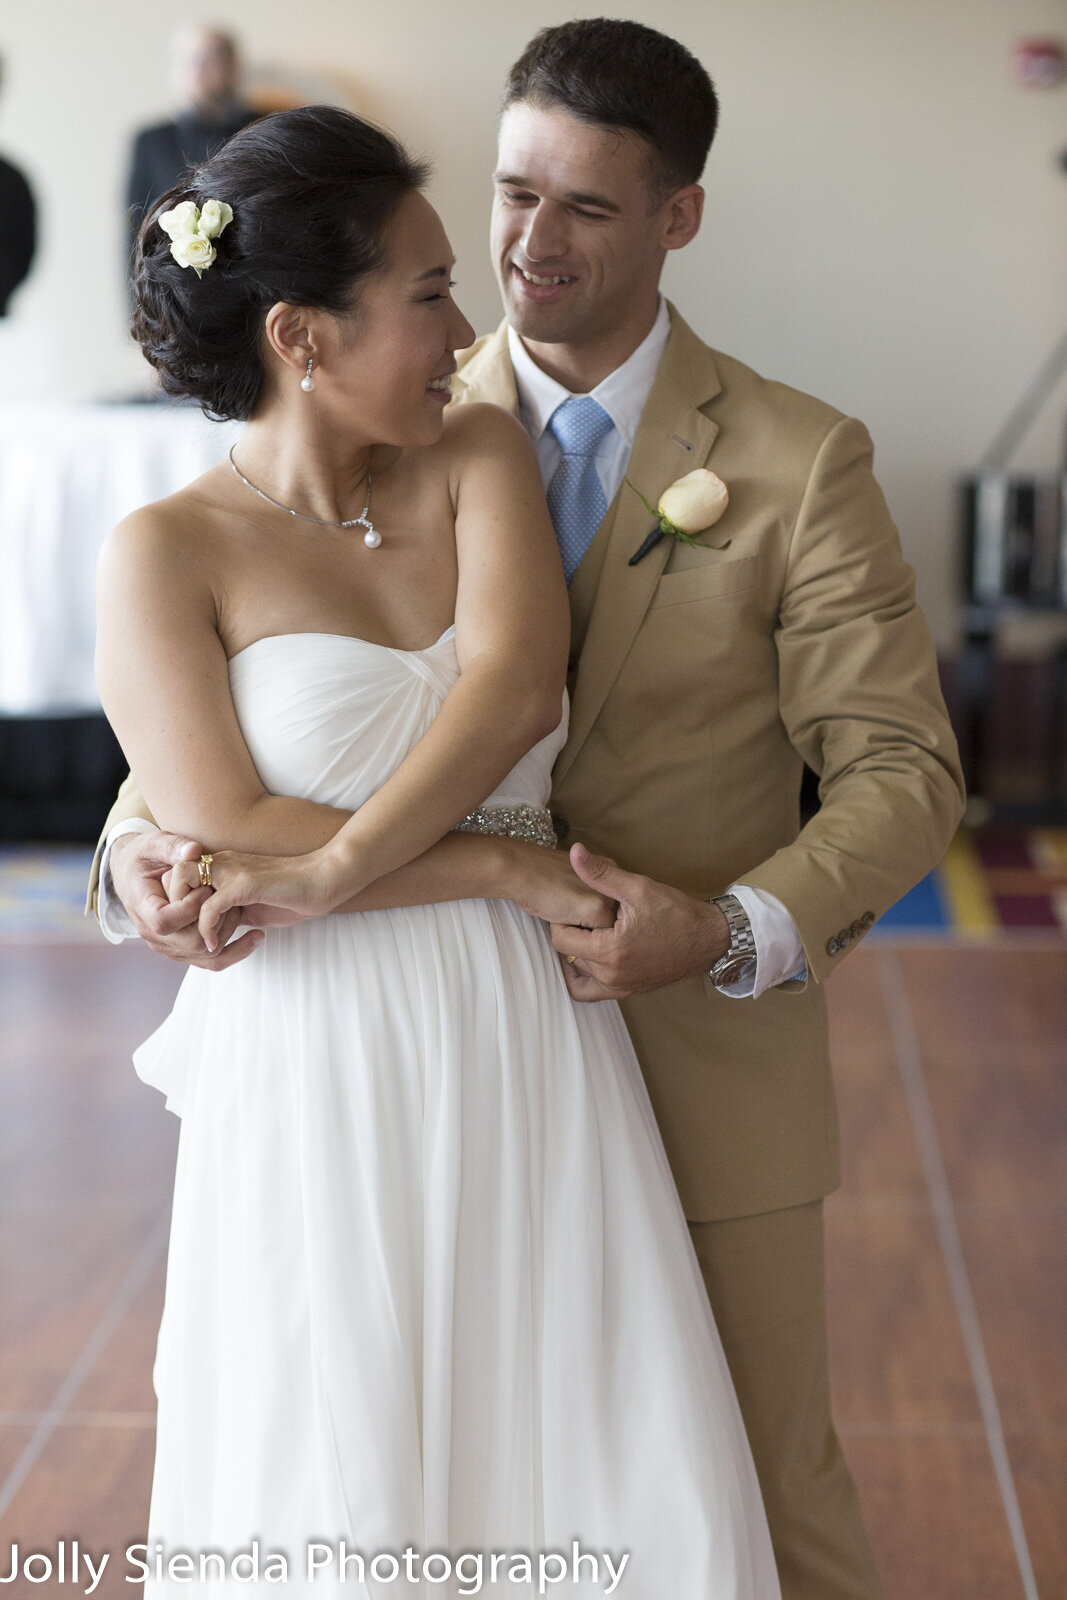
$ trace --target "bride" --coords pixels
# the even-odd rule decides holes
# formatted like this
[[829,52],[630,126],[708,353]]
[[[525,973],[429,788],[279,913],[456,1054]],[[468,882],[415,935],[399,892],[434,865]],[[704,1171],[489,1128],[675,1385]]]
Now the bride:
[[[272,115],[241,133],[148,216],[140,238],[134,330],[166,389],[247,424],[230,457],[178,494],[133,514],[109,538],[99,569],[98,680],[103,702],[156,819],[211,851],[169,881],[172,899],[213,886],[199,913],[209,949],[251,916],[271,927],[254,956],[220,974],[189,970],[171,1015],[134,1060],[181,1118],[165,1301],[154,1372],[159,1422],[145,1564],[147,1594],[225,1593],[233,1571],[256,1593],[453,1594],[621,1593],[629,1600],[774,1600],[780,1593],[752,1460],[693,1249],[636,1059],[616,1005],[575,1006],[541,921],[501,893],[481,831],[525,850],[551,849],[550,770],[566,734],[567,597],[532,449],[518,424],[489,405],[447,409],[454,352],[474,336],[450,295],[452,256],[440,220],[421,192],[425,172],[380,130],[322,106]],[[558,854],[554,918],[608,926],[614,907],[584,886]]]

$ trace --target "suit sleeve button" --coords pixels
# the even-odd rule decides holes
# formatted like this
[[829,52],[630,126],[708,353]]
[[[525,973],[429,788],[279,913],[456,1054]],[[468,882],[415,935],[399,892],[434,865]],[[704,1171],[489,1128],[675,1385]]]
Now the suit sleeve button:
[[836,956],[840,947],[837,938],[831,938],[828,942],[826,947],[828,956]]
[[849,929],[845,928],[840,931],[837,936],[837,940],[840,947],[845,947],[850,943],[853,936]]

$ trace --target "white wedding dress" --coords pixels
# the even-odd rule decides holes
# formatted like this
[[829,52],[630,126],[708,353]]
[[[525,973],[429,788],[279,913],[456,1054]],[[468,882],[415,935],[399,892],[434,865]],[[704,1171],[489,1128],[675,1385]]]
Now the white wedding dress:
[[[575,1551],[611,1554],[621,1600],[778,1600],[779,1587],[751,1455],[687,1227],[638,1065],[617,1006],[573,1004],[543,925],[504,900],[466,901],[327,918],[270,932],[253,956],[219,975],[190,968],[168,1021],[135,1053],[136,1070],[181,1118],[165,1301],[154,1371],[159,1423],[146,1561],[178,1552],[261,1550],[258,1584],[147,1577],[145,1595],[280,1593],[353,1596],[538,1595],[538,1554],[567,1556],[566,1595],[606,1594],[612,1581],[604,1561],[573,1564]],[[263,638],[230,661],[231,691],[249,749],[267,788],[354,810],[385,781],[429,725],[459,674],[451,628],[432,647],[408,652],[341,635],[296,633]],[[551,767],[567,731],[562,724],[522,760],[486,805],[547,805]],[[483,1552],[482,1587],[473,1588],[473,1558],[445,1580],[445,1560]],[[285,1555],[288,1589],[261,1576],[271,1551]],[[433,1564],[394,1567],[373,1557],[410,1548]],[[337,1589],[341,1541],[364,1559]],[[331,1564],[316,1550],[314,1582],[307,1582],[307,1545],[331,1548]],[[555,1592],[559,1560],[544,1567]]]

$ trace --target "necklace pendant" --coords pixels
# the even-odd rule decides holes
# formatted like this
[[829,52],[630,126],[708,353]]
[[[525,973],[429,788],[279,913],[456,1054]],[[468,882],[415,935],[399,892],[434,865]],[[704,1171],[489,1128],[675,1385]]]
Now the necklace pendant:
[[370,549],[376,549],[382,544],[382,535],[370,525],[364,535],[363,540],[366,547]]

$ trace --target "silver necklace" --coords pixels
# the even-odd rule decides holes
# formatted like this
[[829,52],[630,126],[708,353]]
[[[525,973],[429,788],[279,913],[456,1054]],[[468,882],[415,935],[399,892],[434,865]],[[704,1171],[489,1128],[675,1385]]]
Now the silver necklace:
[[368,470],[367,479],[367,497],[362,511],[356,518],[343,521],[318,519],[277,502],[254,484],[241,472],[233,458],[234,444],[228,452],[228,459],[237,477],[250,489],[271,505],[293,516],[320,526],[348,528],[362,525],[366,530],[362,541],[370,549],[377,549],[382,544],[382,536],[374,527],[368,515],[371,498],[372,476]]

